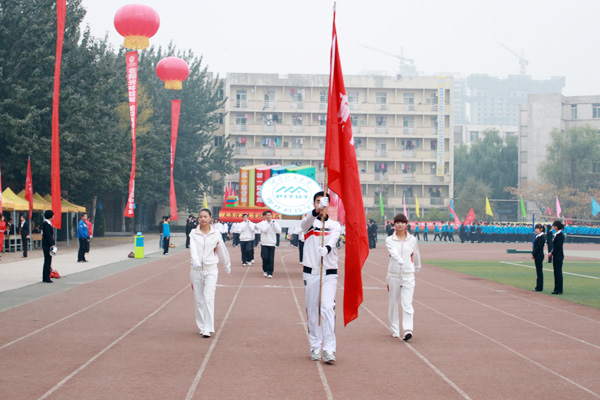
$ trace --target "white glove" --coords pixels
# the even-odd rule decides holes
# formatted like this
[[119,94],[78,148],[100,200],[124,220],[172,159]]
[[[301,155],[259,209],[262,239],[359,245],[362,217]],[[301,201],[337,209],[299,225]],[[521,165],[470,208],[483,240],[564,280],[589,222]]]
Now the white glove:
[[327,255],[328,254],[328,250],[327,247],[319,247],[318,251],[320,256],[324,256],[323,257]]
[[328,198],[324,196],[325,197],[321,197],[319,201],[318,209],[322,209],[326,208],[329,204],[329,200]]
[[197,263],[193,263],[195,264],[192,264],[192,268],[199,268],[201,265]]
[[415,272],[415,275],[419,273],[420,272],[420,268],[416,268],[414,274]]
[[404,260],[401,258],[398,260],[398,264],[401,266],[404,264]]
[[230,275],[231,273],[231,269],[230,265],[229,265],[225,267],[225,271],[227,275]]

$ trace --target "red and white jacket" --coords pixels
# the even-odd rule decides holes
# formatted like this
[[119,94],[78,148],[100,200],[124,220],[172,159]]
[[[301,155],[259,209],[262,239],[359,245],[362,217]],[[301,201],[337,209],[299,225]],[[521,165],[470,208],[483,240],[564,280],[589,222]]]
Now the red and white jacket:
[[[405,240],[400,240],[394,231],[392,235],[387,237],[386,244],[390,257],[388,265],[388,276],[403,277],[410,277],[420,270],[421,266],[420,254],[417,240],[414,236],[407,232],[407,236]],[[399,260],[403,260],[403,265],[399,264]]]
[[214,229],[211,224],[209,234],[203,234],[200,229],[200,225],[190,232],[190,247],[192,268],[199,269],[216,269],[219,261],[223,264],[225,270],[229,270],[231,266],[230,257],[225,245],[222,239],[222,235]]
[[[312,268],[312,274],[319,274],[321,258],[317,250],[321,247],[322,236],[321,235],[322,222],[311,211],[301,222],[301,228],[304,235],[304,241],[303,258],[302,262],[304,266]],[[328,246],[330,249],[329,253],[323,258],[323,264],[325,269],[337,269],[338,265],[337,242],[340,235],[341,227],[339,223],[328,218],[325,218],[325,246]]]

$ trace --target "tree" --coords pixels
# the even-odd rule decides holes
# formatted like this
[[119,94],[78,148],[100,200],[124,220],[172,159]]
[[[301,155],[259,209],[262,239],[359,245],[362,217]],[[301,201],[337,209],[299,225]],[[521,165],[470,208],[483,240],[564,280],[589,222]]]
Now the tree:
[[548,146],[546,160],[539,167],[538,172],[544,181],[552,184],[559,188],[570,186],[586,193],[591,187],[595,188],[599,187],[600,174],[592,169],[600,160],[600,139],[596,129],[589,126],[583,127],[574,127],[566,131],[554,129],[551,133],[551,142]]
[[455,203],[455,211],[458,217],[463,221],[472,207],[479,220],[486,219],[490,216],[485,216],[485,200],[486,196],[489,197],[492,191],[491,188],[480,180],[473,177],[468,179],[465,184],[463,184],[458,194],[458,199]]
[[506,187],[505,191],[511,194],[515,199],[519,200],[522,195],[524,200],[532,203],[537,207],[540,214],[544,214],[547,207],[555,201],[555,196],[557,192],[556,186],[549,183],[543,183],[533,180],[529,180],[523,184],[522,184],[520,188],[516,187]]

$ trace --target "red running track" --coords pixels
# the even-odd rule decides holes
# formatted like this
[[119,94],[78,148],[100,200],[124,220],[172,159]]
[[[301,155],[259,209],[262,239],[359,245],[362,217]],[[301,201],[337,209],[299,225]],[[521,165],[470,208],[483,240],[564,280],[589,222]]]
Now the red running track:
[[[332,366],[310,361],[301,272],[296,249],[286,244],[276,250],[275,276],[272,280],[263,277],[259,261],[249,268],[241,267],[239,248],[229,248],[234,261],[232,276],[220,274],[216,302],[216,334],[208,340],[199,336],[195,325],[193,299],[189,281],[189,253],[182,252],[1,312],[0,317],[0,399],[198,399],[202,398],[255,399],[396,399],[400,397],[415,399],[592,399],[600,397],[600,311],[562,300],[425,265],[418,276],[415,294],[415,337],[408,343],[392,338],[387,325],[387,294],[385,284],[387,253],[383,245],[372,251],[363,271],[364,302],[358,319],[343,328],[342,315],[337,317],[338,363]],[[421,246],[424,259],[459,249],[461,254],[478,253],[483,245],[440,244]],[[484,253],[512,261],[504,252],[506,246],[491,246]],[[336,298],[341,303],[343,296],[341,287]],[[343,269],[338,282],[343,285]]]

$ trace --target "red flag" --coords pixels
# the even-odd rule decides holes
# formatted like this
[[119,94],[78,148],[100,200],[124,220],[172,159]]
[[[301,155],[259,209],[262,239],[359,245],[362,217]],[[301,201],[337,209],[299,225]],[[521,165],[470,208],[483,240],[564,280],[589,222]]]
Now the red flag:
[[352,212],[346,215],[346,251],[344,293],[344,325],[358,317],[358,309],[363,299],[361,269],[369,254],[368,239],[362,193],[352,132],[348,101],[344,83],[337,44],[337,35],[335,21],[335,8],[334,10],[332,40],[330,59],[330,74],[328,100],[326,146],[324,165],[327,169],[329,184],[329,188],[339,195],[344,204],[352,208]]
[[454,222],[456,226],[460,226],[461,223],[455,212],[451,206],[450,203],[448,206],[450,210],[451,215],[454,217]]
[[29,203],[29,219],[30,221],[32,217],[33,203],[33,197],[32,180],[31,167],[30,158],[28,158],[28,162],[26,179],[24,195],[25,199],[27,199]]
[[173,176],[174,162],[176,150],[180,112],[181,100],[172,100],[171,123],[171,149],[170,172],[170,202],[171,220],[175,221],[178,220],[177,213],[177,205],[174,184]]
[[125,217],[134,218],[134,203],[135,181],[136,148],[136,135],[137,113],[137,86],[138,64],[138,53],[136,51],[126,53],[126,66],[128,91],[130,114],[132,138],[132,164],[129,183],[128,199],[126,205],[124,213]]
[[2,193],[1,176],[1,167],[0,169],[0,212],[2,212]]
[[65,26],[66,0],[57,0],[57,40],[55,62],[55,69],[53,95],[52,126],[51,170],[51,187],[52,207],[55,217],[52,225],[57,229],[61,229],[61,196],[60,173],[59,129],[59,105],[60,83],[60,74],[64,35]]
[[476,218],[473,208],[471,208],[464,222],[464,225],[470,225]]

